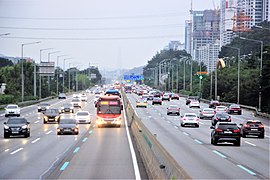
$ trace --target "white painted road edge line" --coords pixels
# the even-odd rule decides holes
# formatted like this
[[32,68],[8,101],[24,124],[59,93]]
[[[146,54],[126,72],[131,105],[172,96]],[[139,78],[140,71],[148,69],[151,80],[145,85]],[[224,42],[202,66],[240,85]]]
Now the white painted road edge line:
[[31,142],[33,144],[40,140],[40,138],[38,138],[34,140]]
[[20,148],[10,153],[12,155],[24,149],[22,148]]
[[252,146],[256,146],[256,145],[247,141],[245,141],[245,143],[251,145]]
[[[133,164],[135,175],[136,180],[141,180],[140,172],[138,166],[137,159],[135,153],[135,152],[131,139],[129,131],[127,124],[127,122],[125,110],[124,111],[123,109],[124,114],[125,126],[127,135],[130,148],[132,158]],[[125,107],[123,108],[125,109]],[[136,111],[135,112],[136,114]]]
[[34,122],[35,124],[39,122],[40,121],[36,121]]
[[47,135],[53,132],[52,131],[51,129],[50,131],[49,131],[46,133]]

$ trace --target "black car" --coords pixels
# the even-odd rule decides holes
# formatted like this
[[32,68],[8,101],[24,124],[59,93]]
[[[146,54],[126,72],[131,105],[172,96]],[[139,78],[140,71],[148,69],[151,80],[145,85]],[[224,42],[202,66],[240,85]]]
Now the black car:
[[211,133],[211,144],[216,145],[220,142],[227,142],[234,143],[235,146],[240,146],[241,142],[241,135],[240,130],[236,123],[228,122],[218,122],[214,127],[212,126],[209,128],[213,129]]
[[262,122],[258,120],[245,120],[241,125],[240,123],[241,127],[241,133],[242,137],[246,137],[248,135],[255,135],[259,137],[260,138],[264,138],[265,131],[264,126]]
[[29,124],[30,124],[25,118],[13,117],[11,118],[9,118],[7,122],[4,122],[4,138],[9,138],[11,136],[19,136],[30,137],[30,128]]
[[44,124],[48,123],[49,122],[55,122],[59,123],[60,115],[59,110],[57,109],[47,109],[44,113],[43,120]]
[[44,112],[48,109],[50,108],[50,104],[46,102],[41,102],[38,106],[38,112]]
[[59,124],[57,128],[57,135],[64,134],[73,134],[78,135],[79,133],[79,128],[77,124],[77,122],[75,118],[61,118]]
[[211,100],[209,106],[209,108],[216,108],[216,106],[220,106],[221,105],[219,101],[215,100]]
[[217,112],[212,119],[212,126],[215,126],[217,122],[231,122],[231,117],[228,113],[224,112]]
[[64,104],[61,108],[61,113],[69,112],[74,113],[74,108],[71,103],[66,103],[68,104]]

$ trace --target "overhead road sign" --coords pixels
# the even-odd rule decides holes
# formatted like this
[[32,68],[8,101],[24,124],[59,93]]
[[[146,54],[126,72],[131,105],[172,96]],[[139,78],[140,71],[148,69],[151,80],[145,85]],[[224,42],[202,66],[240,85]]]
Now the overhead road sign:
[[42,76],[54,76],[55,68],[55,62],[40,62],[39,67],[39,75]]
[[142,75],[124,75],[124,80],[129,80],[133,81],[140,80],[144,80],[144,76]]

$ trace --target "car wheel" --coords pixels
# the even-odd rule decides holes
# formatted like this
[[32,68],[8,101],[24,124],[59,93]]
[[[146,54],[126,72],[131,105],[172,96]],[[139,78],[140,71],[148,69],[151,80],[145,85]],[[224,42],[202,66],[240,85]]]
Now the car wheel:
[[265,139],[264,138],[264,134],[263,132],[260,136],[259,134],[259,138]]
[[233,144],[236,146],[240,146],[241,142],[240,138],[236,143]]
[[199,128],[199,124],[198,124],[196,125],[194,126],[198,128]]
[[4,138],[9,138],[9,135],[6,133],[4,133]]
[[239,112],[238,115],[242,115],[242,112]]
[[215,139],[213,139],[213,145],[217,145],[217,140]]
[[48,123],[44,120],[43,123],[46,124]]
[[5,117],[8,117],[7,113],[6,115],[5,113]]
[[181,127],[184,127],[184,124],[181,123]]
[[17,117],[20,117],[20,114],[18,114]]
[[58,133],[57,131],[57,135],[60,135],[59,131]]
[[242,137],[245,138],[246,138],[246,134],[244,133],[242,133]]

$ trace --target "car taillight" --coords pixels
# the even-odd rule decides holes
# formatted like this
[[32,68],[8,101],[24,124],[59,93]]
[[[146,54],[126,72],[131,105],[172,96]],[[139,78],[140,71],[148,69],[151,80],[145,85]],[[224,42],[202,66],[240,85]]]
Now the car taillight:
[[222,130],[220,129],[215,129],[215,132],[222,132]]
[[196,118],[196,121],[199,121],[199,118]]
[[186,120],[186,118],[183,118],[183,120]]
[[177,108],[177,110],[180,110],[180,108]]
[[249,128],[251,126],[246,124],[244,126],[245,128]]
[[233,130],[234,133],[240,133],[240,130],[238,128],[237,130]]
[[231,121],[231,118],[229,118],[228,121]]
[[169,110],[172,110],[172,108],[169,108]]
[[264,125],[261,124],[257,127],[261,128],[264,128]]
[[216,121],[218,121],[218,118],[215,118]]

